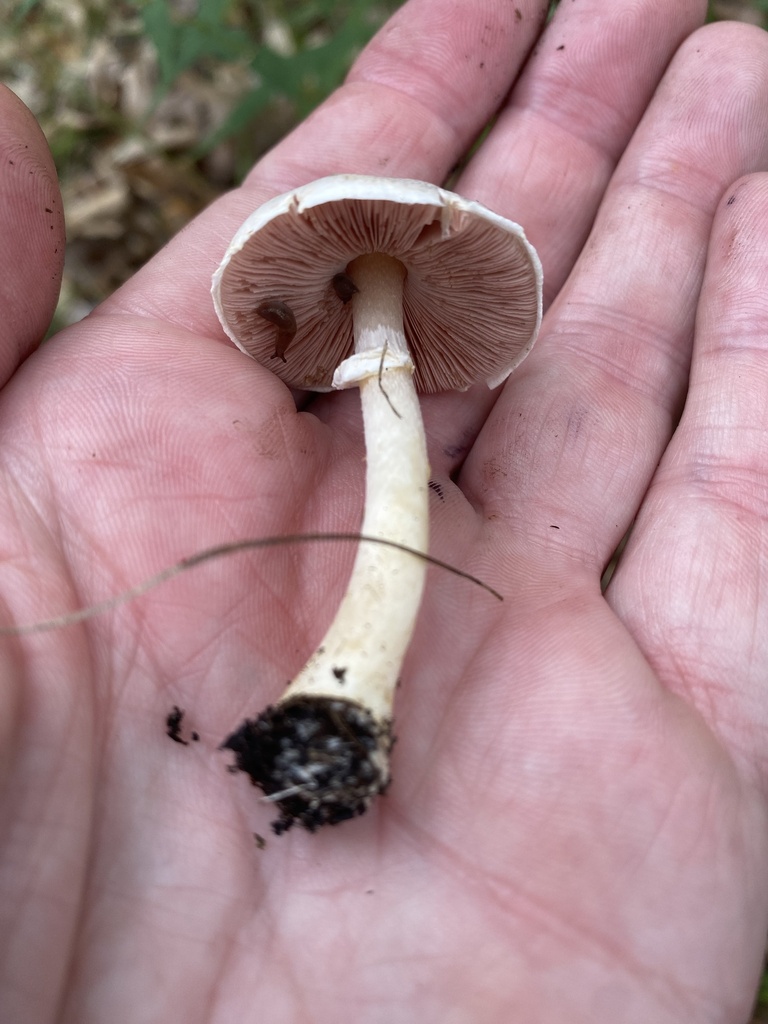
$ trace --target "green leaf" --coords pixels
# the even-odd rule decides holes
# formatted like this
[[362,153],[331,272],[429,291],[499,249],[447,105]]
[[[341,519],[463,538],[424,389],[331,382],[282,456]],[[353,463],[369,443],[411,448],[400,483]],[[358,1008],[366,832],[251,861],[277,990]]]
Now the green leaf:
[[146,0],[142,12],[144,28],[157,51],[160,74],[160,95],[166,93],[181,74],[202,60],[223,61],[241,59],[252,50],[252,42],[247,33],[224,23],[233,0],[202,0],[196,16],[188,19],[174,18],[167,0]]
[[268,89],[260,88],[246,96],[236,104],[222,124],[213,132],[199,143],[192,155],[196,159],[204,155],[221,142],[239,134],[244,131],[248,125],[273,98]]
[[142,12],[142,18],[145,31],[154,45],[158,58],[161,83],[163,90],[167,90],[173,82],[178,74],[176,53],[177,49],[177,27],[171,20],[169,6],[162,0],[148,0]]
[[12,19],[14,25],[20,25],[23,20],[41,3],[41,0],[21,0],[18,7],[14,13]]

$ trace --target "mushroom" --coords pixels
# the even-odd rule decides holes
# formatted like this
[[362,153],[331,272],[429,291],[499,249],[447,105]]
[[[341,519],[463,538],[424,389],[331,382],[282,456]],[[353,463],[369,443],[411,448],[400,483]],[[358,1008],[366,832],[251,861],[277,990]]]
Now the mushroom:
[[362,534],[388,543],[360,543],[346,592],[325,637],[279,700],[254,719],[248,719],[222,743],[281,813],[272,827],[279,834],[297,822],[311,831],[362,814],[389,783],[393,696],[421,600],[426,562],[412,553],[427,551],[429,465],[417,393],[462,389],[479,382],[497,387],[532,349],[542,316],[542,274],[539,259],[519,226],[475,203],[425,182],[339,174],[319,180],[272,199],[255,211],[237,232],[212,281],[215,308],[226,333],[240,349],[271,369],[290,386],[319,391],[357,386],[361,395],[367,462]]

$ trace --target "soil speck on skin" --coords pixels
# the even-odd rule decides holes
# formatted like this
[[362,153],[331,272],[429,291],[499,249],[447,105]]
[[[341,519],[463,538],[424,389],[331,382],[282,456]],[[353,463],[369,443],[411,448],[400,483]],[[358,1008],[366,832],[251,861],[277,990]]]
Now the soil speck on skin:
[[181,736],[181,727],[185,711],[175,704],[172,709],[168,714],[166,718],[166,734],[174,741],[183,745],[188,745],[188,741]]
[[[166,734],[175,742],[185,746],[189,746],[189,741],[182,736],[182,726],[186,711],[175,704],[166,717]],[[194,730],[190,734],[190,738],[193,742],[197,742],[201,739],[198,732]]]

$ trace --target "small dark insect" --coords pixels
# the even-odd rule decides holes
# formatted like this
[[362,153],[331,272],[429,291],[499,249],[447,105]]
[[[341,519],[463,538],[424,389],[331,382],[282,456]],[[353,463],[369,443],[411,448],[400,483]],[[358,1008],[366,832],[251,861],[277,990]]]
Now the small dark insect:
[[346,305],[359,290],[350,277],[343,273],[337,273],[332,280],[332,285],[336,295]]
[[346,667],[339,668],[335,666],[332,670],[334,676],[340,683],[344,683],[346,673],[347,671]]
[[266,846],[266,840],[258,833],[253,833],[254,838],[256,845],[259,850],[263,850]]
[[286,363],[285,352],[296,334],[297,328],[295,316],[289,306],[281,300],[274,298],[269,298],[260,304],[255,311],[261,317],[278,328],[273,358],[279,358]]
[[174,705],[172,709],[168,714],[166,718],[166,731],[168,736],[174,741],[183,745],[188,745],[188,741],[181,736],[181,726],[184,715],[184,711],[178,706]]

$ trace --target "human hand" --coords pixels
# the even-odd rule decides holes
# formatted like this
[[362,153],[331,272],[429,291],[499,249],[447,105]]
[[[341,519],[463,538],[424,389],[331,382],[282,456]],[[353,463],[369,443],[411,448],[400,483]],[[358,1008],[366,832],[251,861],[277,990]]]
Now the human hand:
[[[298,830],[257,850],[251,837],[273,817],[243,778],[231,779],[215,746],[236,723],[274,699],[314,647],[343,588],[354,551],[334,545],[287,547],[210,563],[119,609],[68,629],[0,640],[0,952],[0,1018],[16,1024],[199,1021],[337,1022],[744,1022],[757,980],[768,918],[764,677],[766,458],[765,368],[768,185],[765,123],[768,45],[762,33],[724,24],[696,32],[706,6],[697,0],[587,0],[564,4],[523,68],[548,4],[411,0],[360,58],[347,84],[92,316],[64,332],[17,368],[0,395],[3,622],[26,623],[112,595],[193,551],[238,537],[357,528],[362,498],[362,443],[356,395],[301,396],[301,412],[281,382],[226,343],[210,303],[209,279],[237,225],[265,198],[327,173],[382,173],[441,181],[516,81],[493,130],[454,188],[522,224],[543,259],[549,308],[537,348],[497,396],[480,389],[423,399],[433,478],[432,552],[500,589],[504,603],[432,569],[397,703],[393,786],[365,817],[311,836]],[[4,235],[23,238],[24,259],[4,247],[6,311],[0,334],[6,378],[43,333],[60,265],[58,205],[43,144],[10,96],[2,94],[0,173]],[[175,747],[162,734],[171,705],[185,706],[202,743]],[[599,587],[605,563],[636,516],[634,531],[605,597]]]

